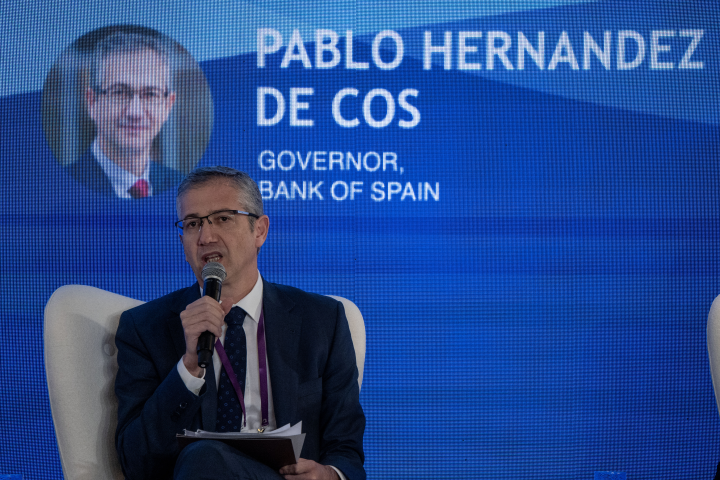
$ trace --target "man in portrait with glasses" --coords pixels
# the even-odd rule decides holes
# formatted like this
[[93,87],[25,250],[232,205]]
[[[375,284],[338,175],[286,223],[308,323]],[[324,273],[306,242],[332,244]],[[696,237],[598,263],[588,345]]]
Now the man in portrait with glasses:
[[[124,474],[129,479],[228,479],[365,480],[363,438],[365,419],[359,400],[358,372],[351,335],[342,304],[335,299],[268,282],[258,272],[258,254],[267,237],[269,225],[258,186],[247,174],[227,167],[196,168],[179,184],[177,196],[178,228],[186,260],[198,283],[122,313],[116,336],[118,371],[114,388],[119,401],[116,446]],[[225,432],[263,432],[301,421],[305,438],[300,461],[277,471],[216,440],[201,440],[181,449],[175,436],[186,429]],[[204,267],[219,262],[227,273],[222,285],[220,302],[202,294]],[[199,366],[197,350],[199,336],[207,330],[217,338],[212,359],[204,369]]]
[[162,165],[152,158],[153,143],[168,118],[177,96],[172,89],[172,77],[167,48],[160,39],[142,34],[118,31],[99,41],[96,46],[90,74],[90,85],[85,94],[88,113],[96,128],[96,137],[88,151],[75,162],[67,167],[70,174],[79,182],[103,194],[128,199],[144,198],[157,194],[179,183],[182,177],[178,172]]

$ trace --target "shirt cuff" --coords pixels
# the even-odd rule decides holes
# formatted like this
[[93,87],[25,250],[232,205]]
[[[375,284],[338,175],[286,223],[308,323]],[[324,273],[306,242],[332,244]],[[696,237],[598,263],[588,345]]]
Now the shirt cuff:
[[329,466],[335,470],[338,475],[340,479],[341,480],[347,480],[346,478],[341,471],[337,468],[331,465],[327,465]]
[[177,364],[177,369],[179,374],[187,389],[195,395],[198,396],[200,391],[205,383],[204,377],[205,375],[205,369],[203,369],[202,377],[199,378],[194,376],[189,372],[185,366],[182,357]]

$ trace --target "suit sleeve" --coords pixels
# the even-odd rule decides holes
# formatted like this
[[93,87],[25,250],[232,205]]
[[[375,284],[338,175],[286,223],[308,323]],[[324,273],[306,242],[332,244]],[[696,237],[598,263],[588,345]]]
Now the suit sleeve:
[[321,430],[320,463],[338,468],[350,480],[364,480],[366,476],[364,468],[363,437],[365,426],[365,417],[359,399],[358,373],[354,349],[348,324],[342,304],[338,303],[334,330],[329,352],[329,356],[323,376],[322,404],[320,423]]
[[190,427],[193,417],[198,413],[205,388],[198,397],[187,389],[176,368],[170,368],[163,374],[151,355],[159,355],[163,352],[152,352],[138,333],[133,312],[128,310],[121,317],[116,337],[119,367],[114,389],[119,402],[116,436],[116,448],[125,477],[130,480],[171,478],[175,462],[179,449],[175,435]]

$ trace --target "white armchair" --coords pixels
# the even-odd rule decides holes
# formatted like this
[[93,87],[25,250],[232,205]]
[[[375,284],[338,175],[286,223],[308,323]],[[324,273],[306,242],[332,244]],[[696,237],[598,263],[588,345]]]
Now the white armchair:
[[720,295],[713,302],[709,314],[707,324],[707,342],[712,380],[717,404],[720,409]]

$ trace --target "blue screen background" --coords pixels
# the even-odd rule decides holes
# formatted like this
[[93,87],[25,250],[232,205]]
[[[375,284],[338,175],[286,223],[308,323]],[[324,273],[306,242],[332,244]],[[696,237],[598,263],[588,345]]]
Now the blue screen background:
[[[364,441],[368,478],[592,479],[594,471],[624,471],[632,479],[711,478],[720,457],[720,426],[709,370],[705,333],[707,312],[719,289],[720,246],[718,52],[720,8],[713,2],[487,2],[319,2],[314,5],[275,1],[262,6],[247,1],[232,7],[211,1],[203,11],[179,2],[127,10],[108,4],[88,13],[45,1],[45,10],[11,4],[0,10],[4,23],[37,24],[34,28],[2,27],[3,48],[8,50],[0,100],[0,179],[6,246],[0,260],[3,294],[0,305],[0,474],[20,473],[27,479],[62,478],[47,392],[42,349],[43,307],[54,290],[65,284],[86,284],[146,301],[194,283],[172,224],[176,220],[174,191],[134,202],[101,196],[74,181],[56,161],[44,137],[41,118],[42,83],[57,55],[77,37],[102,26],[129,22],[159,29],[187,47],[205,74],[214,102],[214,130],[200,166],[224,164],[246,171],[259,182],[322,182],[323,200],[265,199],[272,230],[259,258],[260,272],[270,281],[349,298],[359,306],[367,327],[367,352],[361,400],[368,422]],[[475,61],[483,63],[487,31],[506,31],[514,42],[507,55],[516,68],[517,31],[536,44],[538,31],[545,32],[545,70],[541,70],[526,56],[525,70],[506,70],[496,56],[494,70],[460,71],[454,50],[451,69],[444,69],[442,54],[432,55],[432,69],[423,69],[423,34],[429,30],[437,46],[446,32],[483,31]],[[314,29],[325,28],[340,33],[341,65],[332,69],[305,68],[299,60],[280,68],[285,49],[267,56],[265,68],[257,67],[256,29],[277,28],[287,43],[294,28],[301,30],[310,59],[314,60]],[[395,152],[398,168],[373,171],[263,168],[258,159],[262,152]],[[288,112],[276,126],[257,126],[257,87],[275,87],[289,103],[290,88],[313,88],[301,117],[315,120],[312,127],[291,127]],[[398,106],[391,125],[376,129],[363,122],[362,98],[375,87],[385,89],[396,99],[405,88],[420,92],[408,100],[422,115],[418,126],[403,130],[397,122],[411,117]],[[649,68],[651,31],[703,29],[704,33],[691,60],[703,62],[703,69],[677,69],[690,37],[663,38],[672,49],[662,57],[677,67],[663,71]],[[394,29],[405,41],[405,58],[395,70],[380,70],[372,64],[371,44],[377,32]],[[634,70],[618,71],[615,63],[617,31],[636,30],[646,39],[645,61]],[[438,198],[373,201],[371,183],[429,184]],[[607,71],[593,55],[590,70],[583,69],[583,31],[600,43],[606,30],[612,32],[612,67]],[[567,32],[581,69],[560,62],[555,70],[546,69],[562,32]],[[343,101],[343,116],[361,119],[358,128],[343,128],[333,120],[332,99],[343,88],[357,88],[359,95]],[[362,182],[362,192],[354,199],[333,200],[329,188],[336,182]],[[345,33],[354,30],[354,58],[371,63],[367,70],[345,69]],[[43,38],[42,29],[61,33],[65,43]],[[375,119],[385,116],[382,101],[371,103]]]

